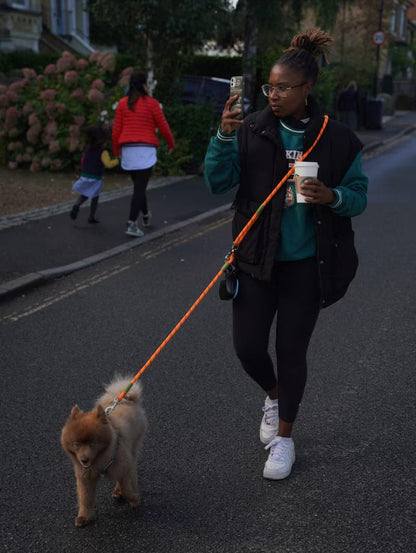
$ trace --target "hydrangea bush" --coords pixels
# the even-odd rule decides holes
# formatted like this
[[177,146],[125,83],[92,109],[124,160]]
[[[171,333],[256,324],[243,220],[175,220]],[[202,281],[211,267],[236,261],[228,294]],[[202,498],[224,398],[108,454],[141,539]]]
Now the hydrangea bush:
[[32,69],[23,69],[23,79],[6,86],[0,84],[0,161],[11,169],[19,167],[29,167],[31,171],[48,170],[60,170],[78,167],[84,146],[82,128],[89,125],[100,123],[111,127],[117,102],[124,94],[132,68],[125,68],[114,87],[115,56],[110,53],[92,53],[88,59],[78,59],[71,53],[65,51],[55,64],[48,65],[40,75]]

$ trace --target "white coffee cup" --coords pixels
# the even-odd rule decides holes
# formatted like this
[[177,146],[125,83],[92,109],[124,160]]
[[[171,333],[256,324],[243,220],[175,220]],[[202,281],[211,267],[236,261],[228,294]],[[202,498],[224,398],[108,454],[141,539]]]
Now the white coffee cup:
[[294,173],[295,177],[295,181],[296,197],[297,203],[305,203],[305,197],[300,191],[301,184],[305,181],[311,178],[316,178],[318,173],[319,166],[317,162],[297,161],[295,163],[295,171]]

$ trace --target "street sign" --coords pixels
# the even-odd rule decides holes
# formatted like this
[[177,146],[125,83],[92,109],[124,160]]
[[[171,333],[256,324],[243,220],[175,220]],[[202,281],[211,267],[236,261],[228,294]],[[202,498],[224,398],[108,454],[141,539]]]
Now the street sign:
[[379,30],[374,32],[372,38],[375,45],[380,46],[385,42],[386,37],[385,33],[381,30]]

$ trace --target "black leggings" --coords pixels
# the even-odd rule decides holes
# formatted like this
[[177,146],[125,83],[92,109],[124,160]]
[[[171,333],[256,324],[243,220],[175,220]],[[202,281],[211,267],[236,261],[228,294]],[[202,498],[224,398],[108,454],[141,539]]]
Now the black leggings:
[[[94,196],[96,197],[91,198],[90,207],[90,213],[89,217],[94,219],[98,205],[99,200],[99,196]],[[81,194],[75,204],[79,207],[86,201],[89,200],[87,196]]]
[[[250,377],[256,381],[264,391],[268,392],[278,385],[279,417],[289,424],[295,420],[305,387],[307,375],[306,355],[311,336],[317,320],[320,308],[320,296],[317,264],[315,257],[303,260],[290,262],[277,262],[274,267],[271,282],[266,282],[255,279],[244,273],[239,273],[240,285],[237,297],[233,302],[233,331],[234,347],[243,367]],[[272,360],[268,352],[269,337],[272,323],[277,311],[276,335],[277,379]]]
[[147,169],[130,171],[130,175],[133,182],[134,188],[132,200],[131,200],[129,221],[136,221],[141,210],[145,216],[148,212],[146,193],[147,185],[152,172],[152,167]]

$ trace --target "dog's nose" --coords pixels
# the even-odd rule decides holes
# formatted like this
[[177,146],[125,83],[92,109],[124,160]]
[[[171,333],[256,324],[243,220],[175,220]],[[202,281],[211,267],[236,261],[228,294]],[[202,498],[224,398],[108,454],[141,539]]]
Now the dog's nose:
[[83,457],[82,456],[81,461],[84,464],[88,464],[90,460],[89,459],[88,457]]

